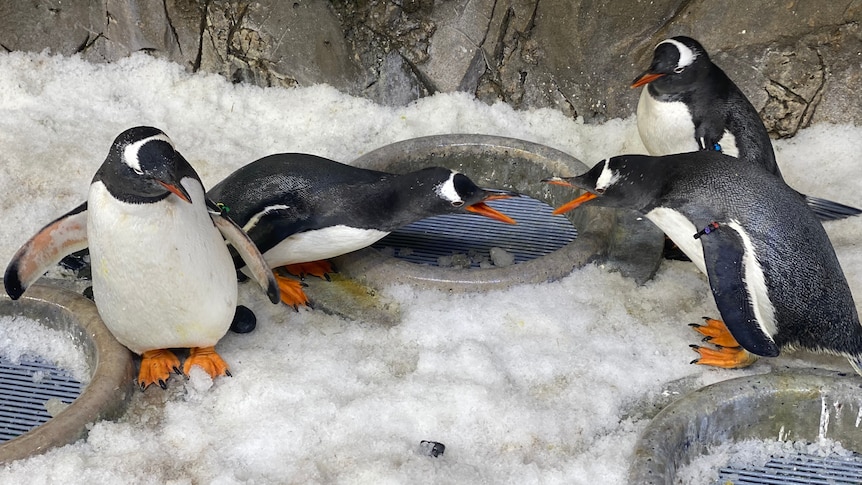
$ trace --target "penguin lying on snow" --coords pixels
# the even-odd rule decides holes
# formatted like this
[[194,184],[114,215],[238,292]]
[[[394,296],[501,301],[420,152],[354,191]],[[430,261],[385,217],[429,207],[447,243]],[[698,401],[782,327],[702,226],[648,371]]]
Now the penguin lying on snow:
[[[776,176],[781,177],[770,139],[757,111],[742,92],[724,72],[712,62],[703,47],[695,40],[688,37],[680,36],[662,41],[655,47],[653,60],[649,68],[633,81],[632,88],[644,86],[637,106],[637,125],[642,140],[650,155],[664,155],[701,150],[717,150],[746,162],[759,165]],[[805,196],[808,204],[821,220],[834,220],[860,214],[862,210],[816,197]]]
[[625,155],[601,161],[586,173],[575,177],[547,179],[552,183],[582,188],[588,192],[557,209],[554,213],[563,213],[587,202],[604,207],[635,209],[664,231],[707,276],[717,307],[732,338],[723,339],[721,322],[709,321],[707,327],[696,327],[720,346],[717,350],[694,346],[701,356],[696,362],[723,367],[743,367],[755,359],[751,354],[773,357],[783,348],[799,348],[845,356],[857,372],[862,373],[862,331],[851,293],[831,244],[821,224],[797,194],[782,181],[756,164],[740,163],[737,159],[715,152],[702,151],[660,157]]
[[[240,168],[212,188],[207,195],[228,213],[244,230],[260,249],[271,269],[291,264],[289,271],[300,276],[306,273],[323,276],[332,269],[324,260],[369,246],[397,228],[434,215],[467,211],[514,225],[514,220],[485,204],[488,200],[518,195],[512,192],[478,188],[466,175],[441,167],[432,167],[401,175],[358,168],[313,155],[297,153],[283,153],[267,156]],[[277,275],[284,303],[294,306],[308,302],[296,280]]]
[[206,199],[200,178],[163,132],[152,127],[136,127],[123,132],[114,141],[105,161],[95,174],[86,202],[44,227],[16,253],[5,272],[4,283],[9,296],[15,300],[52,265],[66,255],[89,246],[92,269],[93,294],[100,316],[118,341],[142,357],[138,383],[144,389],[155,382],[164,388],[172,370],[179,373],[179,360],[168,348],[192,348],[183,368],[187,375],[192,365],[199,365],[213,377],[229,373],[227,366],[213,348],[229,329],[237,301],[237,285],[234,265],[222,235],[238,250],[257,281],[267,292],[274,304],[278,302],[277,284],[258,250],[242,230]]

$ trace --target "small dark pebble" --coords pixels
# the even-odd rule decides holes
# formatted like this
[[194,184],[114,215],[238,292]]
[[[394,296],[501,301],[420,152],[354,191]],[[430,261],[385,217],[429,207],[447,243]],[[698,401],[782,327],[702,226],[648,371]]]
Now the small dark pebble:
[[445,450],[445,445],[441,443],[432,441],[426,441],[424,440],[420,442],[419,448],[421,453],[427,456],[437,457],[443,454]]
[[229,330],[239,334],[244,334],[253,331],[256,327],[256,316],[250,309],[242,305],[238,305]]

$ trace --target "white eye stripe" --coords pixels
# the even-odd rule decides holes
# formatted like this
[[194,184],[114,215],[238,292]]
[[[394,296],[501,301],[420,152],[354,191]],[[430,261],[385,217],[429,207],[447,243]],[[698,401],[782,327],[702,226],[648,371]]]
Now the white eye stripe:
[[123,153],[123,162],[137,173],[142,175],[143,171],[141,168],[138,153],[141,147],[148,142],[158,140],[166,142],[173,147],[173,144],[169,137],[163,133],[155,135],[130,144],[125,147]]
[[601,162],[604,163],[603,169],[596,182],[596,191],[604,192],[607,188],[615,183],[619,180],[620,176],[618,171],[610,169],[609,164],[609,159],[606,159]]
[[440,184],[436,187],[436,194],[443,199],[451,203],[458,203],[463,204],[464,202],[459,195],[454,184],[454,178],[459,172],[452,171],[449,178],[444,182]]
[[657,46],[667,43],[674,45],[677,49],[679,53],[679,60],[675,70],[680,73],[684,68],[692,64],[697,58],[698,54],[690,48],[677,40],[671,39],[667,39],[657,44]]

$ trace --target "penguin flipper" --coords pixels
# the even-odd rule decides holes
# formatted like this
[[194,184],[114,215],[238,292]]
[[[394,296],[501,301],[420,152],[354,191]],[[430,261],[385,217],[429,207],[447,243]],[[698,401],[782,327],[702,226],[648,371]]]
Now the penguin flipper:
[[857,215],[862,214],[862,209],[860,209],[829,200],[806,195],[804,197],[807,204],[821,221],[838,220]]
[[16,252],[6,269],[4,275],[4,285],[7,293],[13,300],[17,300],[24,293],[26,289],[46,272],[48,268],[57,263],[64,257],[88,246],[87,233],[87,203],[85,202],[76,208],[51,222],[45,226]]
[[206,200],[210,208],[209,212],[214,224],[224,237],[233,247],[243,260],[252,276],[264,290],[272,303],[277,304],[280,300],[279,288],[273,273],[255,244],[241,228],[231,219],[225,215],[208,199]]
[[761,356],[774,357],[779,354],[779,349],[772,338],[764,329],[764,322],[759,322],[755,313],[754,304],[746,286],[745,258],[753,256],[745,254],[746,248],[742,238],[736,229],[724,224],[721,228],[701,237],[707,274],[716,305],[728,330],[741,347],[754,354]]

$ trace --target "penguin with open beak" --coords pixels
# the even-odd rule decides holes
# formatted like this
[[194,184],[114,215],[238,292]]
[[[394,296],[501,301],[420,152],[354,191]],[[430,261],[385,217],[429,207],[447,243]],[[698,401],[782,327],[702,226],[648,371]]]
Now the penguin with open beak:
[[706,275],[722,320],[707,320],[706,325],[695,325],[718,349],[694,346],[700,356],[695,363],[733,368],[750,364],[759,356],[776,357],[782,349],[798,348],[844,356],[858,373],[862,374],[862,329],[850,290],[830,241],[819,220],[792,188],[757,164],[741,163],[735,158],[713,151],[701,151],[656,157],[643,155],[623,155],[601,161],[586,173],[574,177],[549,179],[545,182],[584,189],[584,194],[555,210],[561,214],[586,203],[606,207],[635,209],[658,226]]
[[[643,87],[637,108],[637,126],[642,141],[650,154],[657,156],[701,150],[719,151],[738,158],[744,162],[759,165],[776,176],[781,177],[770,138],[757,110],[724,71],[711,61],[707,52],[699,42],[689,37],[679,36],[664,40],[656,45],[650,67],[632,82],[631,88]],[[804,195],[808,204],[821,220],[836,220],[860,214],[862,210],[822,198]]]
[[[472,213],[513,225],[515,220],[487,205],[487,201],[515,196],[515,192],[480,188],[465,175],[444,167],[431,167],[404,174],[396,174],[359,168],[314,155],[298,153],[282,153],[267,156],[240,168],[212,188],[207,195],[227,212],[248,234],[260,250],[271,268],[285,267],[288,272],[300,276],[308,274],[324,277],[332,270],[326,259],[367,247],[396,229],[427,217],[450,213]],[[281,289],[282,301],[295,308],[308,302],[299,282],[278,270],[276,274]]]
[[5,290],[15,300],[52,265],[68,254],[89,247],[92,269],[93,295],[97,309],[106,326],[120,343],[143,357],[137,382],[143,390],[155,382],[164,388],[171,372],[179,372],[180,361],[170,348],[190,348],[190,353],[183,366],[186,375],[195,364],[201,367],[211,376],[229,375],[228,366],[215,351],[215,344],[227,333],[236,309],[237,287],[235,268],[225,240],[235,248],[273,303],[278,303],[277,283],[259,251],[243,231],[206,198],[200,178],[164,133],[156,128],[142,126],[129,129],[115,138],[106,159],[94,176],[86,202],[47,225],[21,247],[9,264],[4,275]]

